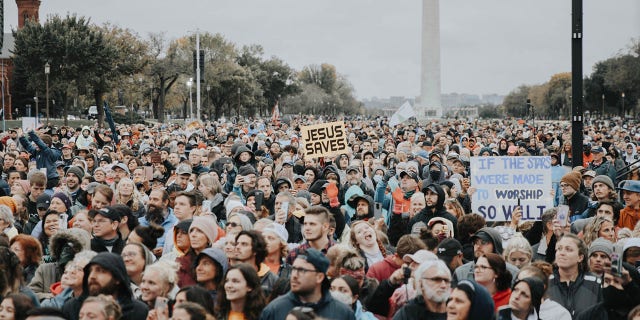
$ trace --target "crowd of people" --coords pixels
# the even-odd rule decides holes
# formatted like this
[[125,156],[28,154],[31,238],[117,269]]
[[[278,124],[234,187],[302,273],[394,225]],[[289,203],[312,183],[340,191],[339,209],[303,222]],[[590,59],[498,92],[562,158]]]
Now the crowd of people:
[[[480,121],[442,120],[424,124],[408,123],[389,128],[387,118],[345,118],[348,149],[334,156],[317,158],[306,155],[301,133],[304,126],[330,120],[294,116],[289,122],[276,125],[262,119],[146,125],[122,125],[111,129],[43,126],[32,130],[10,129],[0,135],[0,271],[0,320],[46,319],[150,319],[245,319],[249,320],[368,319],[640,319],[640,179],[638,157],[640,130],[615,121],[592,122],[585,127],[582,166],[573,166],[570,124],[558,122],[530,124],[505,120]],[[523,221],[521,208],[516,208],[511,221],[494,222],[471,210],[474,190],[470,167],[471,157],[550,156],[554,205],[535,220]]]

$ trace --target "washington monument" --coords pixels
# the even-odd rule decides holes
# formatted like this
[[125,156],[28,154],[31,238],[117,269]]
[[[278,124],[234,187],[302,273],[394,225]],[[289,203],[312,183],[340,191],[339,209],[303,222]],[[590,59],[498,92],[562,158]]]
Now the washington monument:
[[421,90],[419,99],[415,106],[415,110],[418,119],[435,118],[443,117],[443,110],[441,100],[441,77],[440,54],[440,34],[439,11],[439,0],[423,0],[422,17],[422,21],[421,74]]

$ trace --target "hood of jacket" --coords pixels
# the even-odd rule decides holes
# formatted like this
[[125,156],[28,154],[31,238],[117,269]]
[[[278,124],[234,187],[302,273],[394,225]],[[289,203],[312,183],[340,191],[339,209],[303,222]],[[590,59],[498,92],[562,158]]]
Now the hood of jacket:
[[[444,190],[440,185],[441,184],[433,183],[429,183],[424,189],[423,187],[423,192],[424,194],[427,189],[434,188],[438,195],[438,199],[436,204],[435,207],[435,212],[439,212],[439,211],[443,210],[446,197]],[[428,210],[427,206],[422,210]]]
[[332,173],[336,174],[337,178],[337,184],[339,188],[341,185],[341,175],[340,171],[334,164],[326,166],[322,172],[322,179],[326,179],[326,177],[328,173]]
[[240,163],[239,157],[243,152],[247,152],[249,153],[251,157],[249,161],[245,163],[253,163],[255,160],[255,156],[253,152],[245,145],[243,144],[237,148],[233,158],[236,163]]
[[115,280],[119,282],[117,286],[117,295],[119,301],[132,299],[133,295],[130,284],[130,280],[127,274],[125,265],[123,260],[119,255],[109,252],[100,252],[84,267],[83,290],[83,296],[89,296],[89,287],[88,280],[91,268],[94,265],[98,265],[104,269],[108,270],[112,275]]
[[86,231],[82,229],[78,228],[72,228],[68,229],[61,230],[57,233],[50,239],[49,246],[49,250],[51,254],[55,259],[57,261],[61,255],[62,251],[67,244],[71,244],[71,246],[74,252],[77,253],[84,250],[91,250],[91,239],[90,234]]

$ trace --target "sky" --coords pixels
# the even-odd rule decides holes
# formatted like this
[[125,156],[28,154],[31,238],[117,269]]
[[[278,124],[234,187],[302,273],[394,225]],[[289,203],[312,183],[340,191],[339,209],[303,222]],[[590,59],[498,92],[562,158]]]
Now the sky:
[[[396,0],[392,1],[372,0],[179,0],[43,0],[40,9],[40,21],[51,15],[77,14],[99,24],[107,22],[135,31],[143,38],[150,33],[165,32],[170,39],[177,38],[199,30],[222,34],[237,45],[258,44],[264,46],[266,57],[277,56],[296,69],[312,64],[330,63],[353,84],[358,98],[399,96],[412,97],[420,94],[421,29],[422,1]],[[555,73],[571,71],[571,0],[481,0],[446,0],[440,2],[441,66],[442,93],[505,94],[523,84],[537,84],[545,82]],[[589,75],[595,63],[626,51],[633,39],[640,40],[640,0],[584,0],[583,73]],[[5,0],[5,33],[17,26],[17,7],[15,1]]]

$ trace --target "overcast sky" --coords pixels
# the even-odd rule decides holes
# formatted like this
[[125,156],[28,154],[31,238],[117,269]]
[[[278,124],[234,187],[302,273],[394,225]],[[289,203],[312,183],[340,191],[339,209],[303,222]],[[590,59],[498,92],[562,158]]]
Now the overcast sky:
[[[107,21],[135,31],[145,38],[149,32],[165,31],[170,38],[176,38],[198,29],[214,33],[218,32],[239,45],[256,43],[264,46],[267,56],[276,55],[296,69],[310,64],[331,63],[353,83],[358,98],[398,96],[418,96],[420,89],[420,38],[422,1],[414,0],[374,1],[368,0],[144,0],[43,0],[40,12],[41,20],[52,14],[76,13],[100,24]],[[446,0],[440,2],[442,93],[507,94],[521,84],[533,84],[547,81],[554,73],[571,71],[571,0],[481,0]],[[640,0],[584,0],[584,75],[590,74],[594,63],[626,50],[632,38],[640,39]],[[14,0],[5,0],[5,32],[17,26],[17,8]]]

